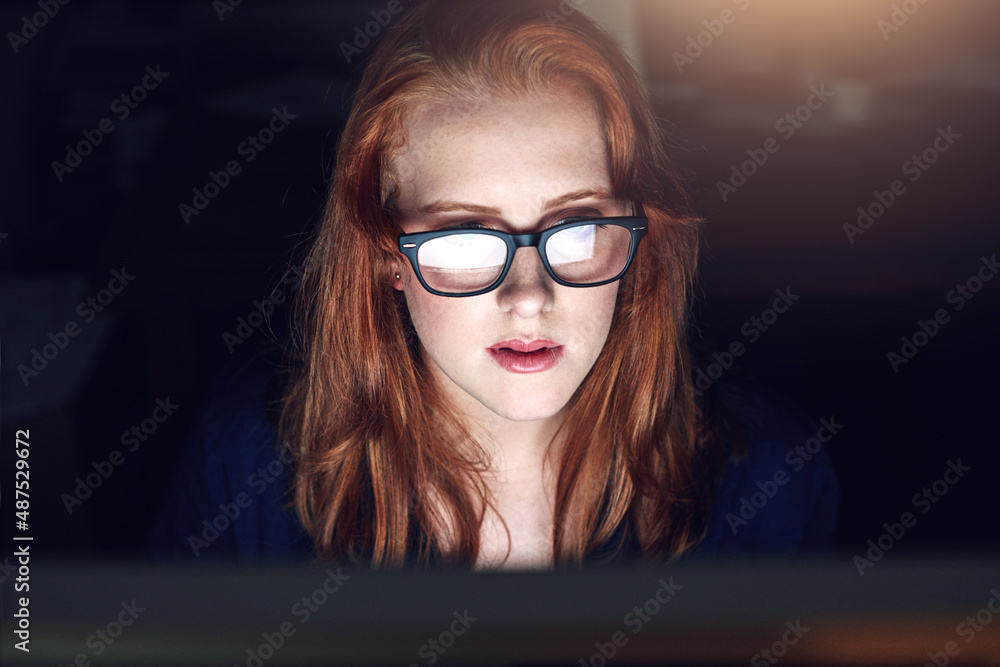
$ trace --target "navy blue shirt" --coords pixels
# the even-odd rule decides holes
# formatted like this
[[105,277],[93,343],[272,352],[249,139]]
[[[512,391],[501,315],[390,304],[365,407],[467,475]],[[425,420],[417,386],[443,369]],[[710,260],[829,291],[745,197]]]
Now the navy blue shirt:
[[[154,555],[257,560],[262,558],[309,559],[313,557],[312,539],[304,530],[290,501],[291,470],[288,461],[281,455],[265,398],[271,368],[256,361],[216,381],[204,410],[181,455],[161,511],[147,542]],[[714,388],[724,405],[742,423],[746,438],[746,456],[727,462],[717,493],[705,538],[687,558],[731,556],[795,556],[832,548],[838,498],[838,484],[827,454],[828,443],[840,428],[833,417],[823,417],[818,424],[798,410],[792,403],[754,383],[729,380]]]

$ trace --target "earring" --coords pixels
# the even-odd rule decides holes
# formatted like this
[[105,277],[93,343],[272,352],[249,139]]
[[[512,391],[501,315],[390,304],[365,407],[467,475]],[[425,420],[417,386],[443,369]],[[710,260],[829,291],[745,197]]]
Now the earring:
[[395,279],[398,280],[400,279],[400,275],[399,273],[395,273]]

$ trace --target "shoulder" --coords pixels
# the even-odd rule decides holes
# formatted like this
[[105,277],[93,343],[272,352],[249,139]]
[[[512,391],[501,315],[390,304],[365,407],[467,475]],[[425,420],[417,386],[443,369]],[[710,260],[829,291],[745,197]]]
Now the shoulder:
[[711,513],[706,536],[693,555],[706,556],[737,555],[797,555],[830,549],[833,545],[839,490],[828,452],[829,445],[842,427],[833,416],[821,416],[817,422],[800,410],[792,401],[752,381],[732,380],[718,386],[718,397],[739,423],[745,432],[746,450],[743,456],[727,462]]
[[229,558],[286,557],[308,554],[309,539],[290,506],[289,487],[291,476],[289,461],[278,445],[274,419],[276,404],[270,390],[275,378],[275,367],[264,360],[255,360],[236,367],[226,368],[212,383],[204,407],[177,463],[164,503],[148,540],[150,551],[162,555],[208,556]]

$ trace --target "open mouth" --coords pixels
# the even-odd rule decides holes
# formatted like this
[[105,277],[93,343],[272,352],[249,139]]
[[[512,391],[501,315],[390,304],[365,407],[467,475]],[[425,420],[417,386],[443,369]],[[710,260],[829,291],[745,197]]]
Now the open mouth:
[[547,341],[539,340],[528,342],[517,340],[512,340],[498,343],[487,350],[496,362],[505,370],[510,372],[525,373],[540,372],[554,367],[562,356],[563,346]]

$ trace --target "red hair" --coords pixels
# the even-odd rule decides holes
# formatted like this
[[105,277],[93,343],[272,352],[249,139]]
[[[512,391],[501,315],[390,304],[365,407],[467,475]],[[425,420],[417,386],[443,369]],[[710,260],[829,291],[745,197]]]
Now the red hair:
[[366,68],[341,140],[327,209],[309,258],[299,301],[301,365],[287,391],[282,417],[282,437],[295,456],[294,504],[322,559],[348,558],[377,568],[442,562],[471,567],[478,556],[480,527],[490,500],[483,479],[484,463],[468,458],[470,435],[431,381],[419,352],[403,297],[392,288],[392,264],[399,256],[391,214],[393,157],[404,143],[403,118],[416,104],[432,100],[474,99],[544,90],[560,82],[579,86],[594,100],[604,130],[613,196],[635,204],[637,214],[647,216],[650,230],[622,283],[608,339],[592,370],[573,396],[561,432],[566,444],[558,461],[553,542],[555,565],[579,565],[600,555],[612,557],[628,542],[648,561],[663,561],[680,555],[701,540],[725,455],[716,441],[698,437],[700,414],[693,399],[685,331],[689,297],[696,264],[698,225],[681,181],[668,160],[648,102],[631,65],[612,40],[579,13],[563,18],[554,4],[452,1],[433,1],[415,9],[389,30]]

